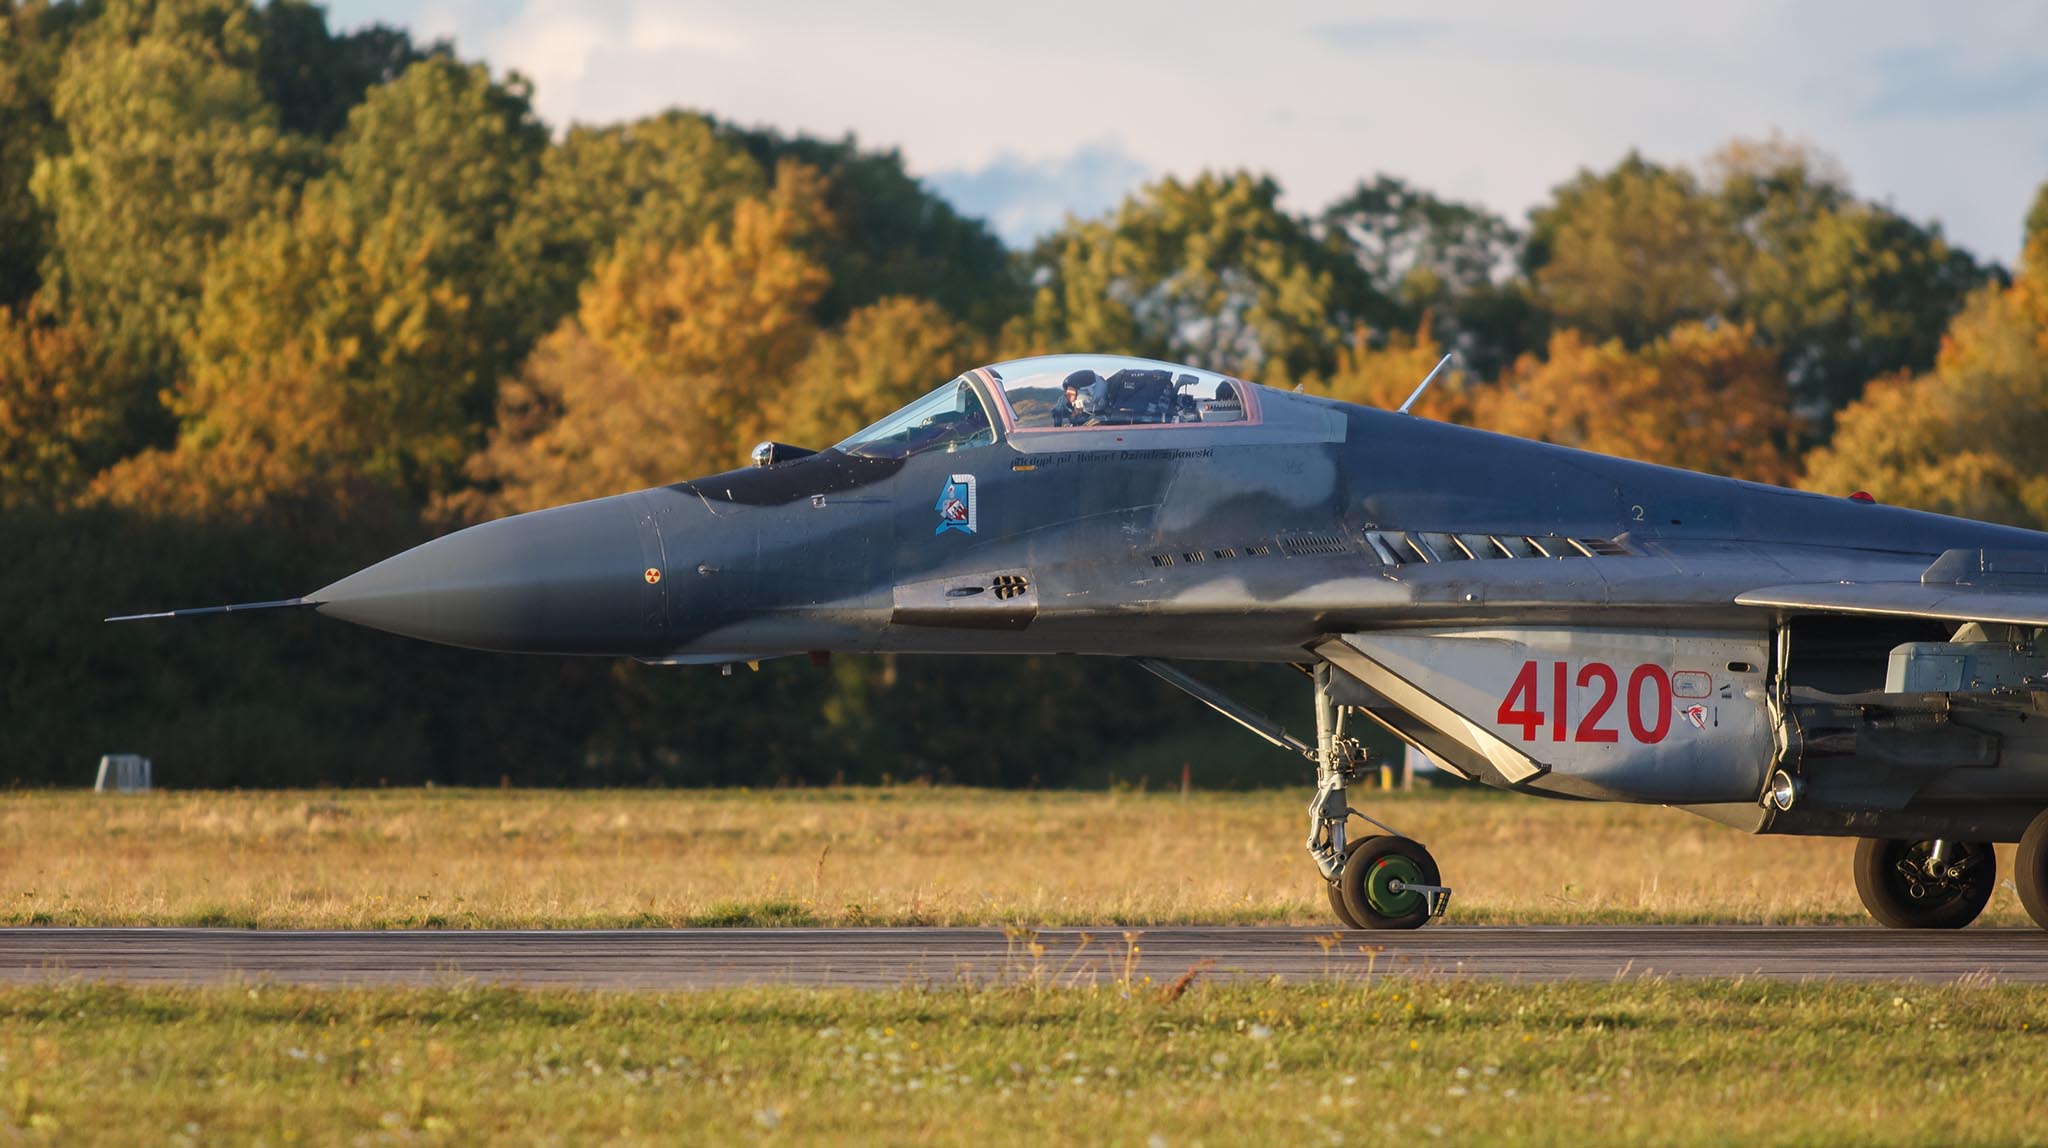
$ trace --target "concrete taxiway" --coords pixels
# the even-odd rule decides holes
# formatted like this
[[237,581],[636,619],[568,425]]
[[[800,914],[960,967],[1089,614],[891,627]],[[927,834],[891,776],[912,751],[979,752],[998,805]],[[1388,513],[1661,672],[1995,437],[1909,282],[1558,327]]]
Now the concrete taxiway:
[[578,931],[254,931],[203,929],[0,929],[0,981],[27,982],[75,978],[143,984],[199,984],[241,980],[320,985],[425,985],[466,981],[613,989],[675,989],[754,984],[872,987],[1038,977],[1085,983],[1132,975],[1164,982],[1198,966],[1217,979],[1280,976],[1292,980],[1388,973],[1539,981],[1600,980],[1622,977],[1764,977],[1783,980],[2048,981],[2048,931],[1981,928],[1947,933],[1816,927],[1433,927],[1413,932],[1372,933],[1294,928],[1047,929],[1029,935],[977,928],[745,929]]

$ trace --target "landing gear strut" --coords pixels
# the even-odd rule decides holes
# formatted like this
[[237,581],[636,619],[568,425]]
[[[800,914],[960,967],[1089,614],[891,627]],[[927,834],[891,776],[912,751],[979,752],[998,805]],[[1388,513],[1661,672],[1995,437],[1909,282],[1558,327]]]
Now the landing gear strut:
[[1996,886],[1996,864],[1991,844],[1941,840],[1862,839],[1858,842],[1854,864],[1855,881],[1864,906],[1879,923],[1892,928],[1961,928],[1972,922],[1986,905]]
[[[1306,846],[1325,883],[1333,913],[1352,928],[1412,929],[1445,912],[1452,890],[1442,884],[1435,861],[1421,844],[1348,805],[1345,786],[1358,778],[1364,758],[1357,742],[1342,735],[1343,713],[1331,694],[1331,665],[1320,661],[1311,672],[1315,687],[1316,746],[1307,745],[1267,719],[1156,658],[1134,658],[1144,668],[1275,745],[1301,753],[1317,766],[1317,789],[1309,804],[1310,831]],[[1347,840],[1347,822],[1353,815],[1383,832]]]
[[[1354,928],[1415,929],[1446,910],[1451,890],[1442,884],[1436,862],[1420,843],[1347,805],[1346,784],[1358,779],[1364,757],[1356,741],[1343,736],[1343,713],[1330,694],[1332,667],[1324,661],[1313,668],[1317,745],[1311,759],[1317,762],[1318,787],[1310,806],[1310,833],[1306,846],[1327,883],[1331,908],[1342,922]],[[1384,833],[1346,841],[1348,817],[1355,815]]]

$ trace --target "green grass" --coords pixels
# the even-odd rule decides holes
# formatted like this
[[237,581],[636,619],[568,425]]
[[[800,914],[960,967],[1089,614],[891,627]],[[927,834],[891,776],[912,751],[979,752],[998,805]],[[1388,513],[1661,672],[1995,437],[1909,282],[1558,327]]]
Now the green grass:
[[1147,983],[1054,988],[1028,979],[989,988],[911,987],[881,992],[752,989],[681,994],[611,994],[468,987],[376,991],[279,988],[142,989],[74,984],[0,990],[0,1143],[567,1143],[1290,1144],[1955,1144],[2048,1144],[2048,988],[1978,984],[1943,988],[1687,981],[1536,985],[1372,979],[1356,973],[1320,984],[1196,985],[1178,997]]

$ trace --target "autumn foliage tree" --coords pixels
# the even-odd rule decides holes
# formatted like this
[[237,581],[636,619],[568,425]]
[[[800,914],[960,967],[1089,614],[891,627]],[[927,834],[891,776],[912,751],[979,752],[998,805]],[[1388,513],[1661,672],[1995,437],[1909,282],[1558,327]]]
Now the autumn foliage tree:
[[1678,323],[1718,315],[1732,303],[1731,284],[1717,271],[1724,256],[1724,231],[1712,201],[1700,193],[1697,178],[1686,169],[1663,166],[1633,153],[1608,173],[1583,172],[1555,190],[1553,200],[1531,212],[1532,230],[1524,257],[1538,305],[1557,327],[1579,331],[1599,343],[1615,338],[1633,347],[1654,339]]
[[543,158],[537,180],[523,197],[502,238],[509,275],[496,289],[515,302],[523,323],[533,339],[550,331],[577,308],[578,293],[597,263],[620,245],[664,249],[692,244],[709,229],[727,224],[737,203],[765,194],[773,174],[706,115],[673,110],[623,124],[573,127]]
[[1371,288],[1355,259],[1320,238],[1310,223],[1280,208],[1278,185],[1269,178],[1238,172],[1159,181],[1135,193],[1105,219],[1073,222],[1040,243],[1027,259],[1038,284],[1029,314],[1004,332],[1004,342],[1014,349],[1122,352],[1185,362],[1250,378],[1280,380],[1330,368],[1344,335],[1359,323],[1389,316],[1392,307]]
[[692,244],[672,250],[628,238],[598,266],[575,316],[545,338],[519,374],[502,387],[497,430],[470,470],[484,490],[456,504],[459,510],[524,509],[607,494],[730,468],[739,463],[762,406],[810,349],[817,330],[811,309],[830,281],[822,267],[802,250],[802,238],[828,226],[817,173],[794,163],[782,166],[768,196],[737,203],[726,226],[713,228]]
[[102,478],[100,491],[116,503],[250,512],[277,495],[342,495],[359,483],[418,496],[449,489],[481,434],[497,378],[517,360],[516,324],[503,306],[492,306],[498,231],[509,218],[545,142],[521,89],[498,86],[484,69],[437,58],[421,61],[354,110],[328,172],[308,186],[295,209],[272,212],[234,236],[208,270],[203,302],[184,350],[191,366],[169,404],[182,423],[177,446],[131,458]]
[[59,504],[82,487],[109,460],[122,440],[120,401],[124,376],[119,364],[81,320],[54,315],[41,297],[18,309],[0,307],[0,508],[31,504]]
[[76,625],[117,609],[279,596],[338,576],[463,521],[725,471],[763,437],[823,448],[980,362],[1044,351],[1124,352],[1184,361],[1381,409],[1399,405],[1448,349],[1458,356],[1415,413],[1702,470],[1784,482],[1798,473],[1793,441],[1828,433],[1830,413],[1859,394],[1807,478],[1817,488],[2048,527],[2048,187],[2034,206],[2026,259],[2009,286],[1927,223],[1853,194],[1842,171],[1804,144],[1740,140],[1697,165],[1630,157],[1564,181],[1521,225],[1388,175],[1369,177],[1318,211],[1291,207],[1274,178],[1248,170],[1163,178],[1015,253],[920,182],[894,150],[735,125],[690,109],[548,133],[524,84],[386,27],[334,31],[313,0],[8,0],[0,3],[0,543],[0,610],[16,620],[0,664],[22,720],[0,724],[0,779],[64,780],[82,728],[160,752],[185,781],[274,782],[279,753],[315,763],[294,780],[735,781],[923,776],[1058,784],[1082,779],[1073,762],[1116,759],[1183,702],[1135,672],[1062,660],[772,665],[707,692],[699,679],[628,664],[492,659],[329,629],[310,647],[292,619],[174,632]]
[[1789,482],[1797,473],[1796,439],[1802,426],[1791,410],[1774,350],[1759,344],[1752,330],[1743,326],[1684,323],[1642,348],[1631,350],[1618,338],[1595,342],[1571,330],[1552,336],[1546,357],[1524,356],[1496,386],[1475,395],[1474,421],[1484,429],[1662,464],[1772,483]]
[[[1882,501],[2042,529],[2048,528],[2048,212],[2041,227],[2030,235],[2019,272],[2010,287],[1983,287],[1949,326],[1933,369],[1919,376],[1899,376],[1872,383],[1859,401],[1841,411],[1832,441],[1809,456],[1807,486],[1842,495],[1861,488]],[[2048,204],[2048,185],[2038,203]]]
[[266,102],[257,75],[258,44],[253,8],[239,0],[110,0],[104,13],[66,51],[54,93],[54,110],[70,146],[41,160],[32,183],[36,198],[51,217],[51,244],[44,263],[44,279],[67,310],[75,310],[162,384],[178,373],[180,344],[196,320],[204,275],[217,247],[243,223],[270,210],[311,158],[304,147],[279,129],[276,110]]
[[759,435],[817,449],[839,441],[990,357],[987,339],[929,299],[894,296],[854,311],[840,327],[821,333],[774,398],[763,404]]

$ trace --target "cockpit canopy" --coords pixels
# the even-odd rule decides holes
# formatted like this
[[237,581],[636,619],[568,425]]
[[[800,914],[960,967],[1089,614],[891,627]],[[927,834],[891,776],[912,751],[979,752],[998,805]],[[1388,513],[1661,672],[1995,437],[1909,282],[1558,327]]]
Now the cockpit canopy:
[[993,444],[996,436],[985,404],[966,375],[944,385],[836,445],[836,450],[864,457],[899,459],[936,450],[951,452]]
[[1121,356],[1070,354],[1012,360],[968,372],[838,444],[838,451],[866,457],[902,458],[934,451],[956,452],[996,442],[998,422],[1008,434],[1073,431],[1103,428],[1155,428],[1225,425],[1245,426],[1259,422],[1255,390],[1239,380],[1188,366]]
[[1182,365],[1118,356],[1088,355],[1054,355],[1005,362],[983,369],[1006,409],[1006,423],[1011,431],[1035,431],[1104,426],[1186,425],[1248,421],[1245,384],[1228,377]]

